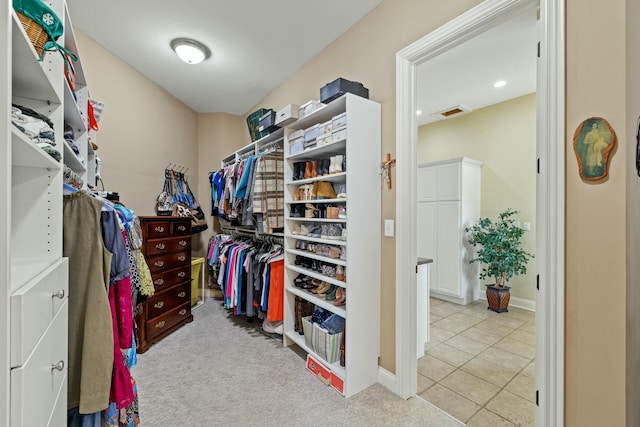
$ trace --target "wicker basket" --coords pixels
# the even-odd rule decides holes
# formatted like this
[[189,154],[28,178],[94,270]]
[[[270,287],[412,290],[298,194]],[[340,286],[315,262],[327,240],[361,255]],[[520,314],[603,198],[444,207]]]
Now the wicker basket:
[[29,38],[37,53],[38,57],[41,57],[44,51],[44,46],[49,40],[49,36],[45,30],[38,24],[34,21],[23,14],[16,11],[16,13],[26,32]]

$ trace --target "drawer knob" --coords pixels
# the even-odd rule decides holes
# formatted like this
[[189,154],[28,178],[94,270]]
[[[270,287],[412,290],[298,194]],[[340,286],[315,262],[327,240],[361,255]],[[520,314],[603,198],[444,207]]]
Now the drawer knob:
[[186,276],[186,273],[183,271],[182,271],[178,273],[178,275],[181,279],[182,278]]
[[181,309],[179,312],[180,315],[183,316],[187,313],[187,310],[185,309]]
[[160,328],[159,329],[164,327],[165,323],[164,321],[162,321],[158,322],[155,326],[156,328]]
[[181,240],[179,243],[179,245],[183,247],[187,245],[187,242],[185,240]]
[[163,233],[165,231],[164,227],[160,226],[158,226],[154,228],[155,231],[161,233]]
[[183,298],[187,295],[186,294],[185,292],[180,292],[178,295],[178,297]]
[[186,260],[186,256],[182,255],[178,257],[178,260],[181,261],[181,262]]
[[165,244],[161,243],[159,243],[155,245],[156,249],[162,250],[165,249]]
[[179,229],[177,230],[184,231],[186,230],[186,226],[182,225],[179,225],[177,228]]
[[155,302],[154,307],[159,309],[163,307],[165,302],[161,301],[156,303]]
[[164,284],[164,280],[162,279],[158,279],[154,281],[154,284],[159,286]]
[[65,366],[64,362],[65,361],[61,360],[55,364],[51,365],[51,369],[54,370],[63,371]]
[[59,299],[63,299],[65,297],[65,293],[64,289],[60,289],[62,290],[59,290],[53,294],[53,297],[55,297]]
[[158,261],[157,261],[153,264],[157,267],[162,267],[164,265],[164,261],[160,260]]

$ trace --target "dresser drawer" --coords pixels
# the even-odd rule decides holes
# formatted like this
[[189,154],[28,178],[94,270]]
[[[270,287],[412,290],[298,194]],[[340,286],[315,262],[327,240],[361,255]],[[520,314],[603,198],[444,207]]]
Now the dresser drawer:
[[170,237],[172,232],[173,223],[169,221],[150,221],[148,222],[144,222],[143,226],[143,232],[148,239],[159,238],[163,238]]
[[190,316],[191,306],[190,300],[184,304],[173,309],[160,316],[146,322],[147,340],[152,339],[165,331],[178,324]]
[[[48,426],[51,415],[60,412],[56,409],[61,389],[65,386],[67,371],[67,337],[68,307],[66,302],[58,312],[36,347],[23,366],[11,369],[11,426]],[[66,405],[66,392],[63,400]]]
[[145,257],[151,273],[167,270],[184,266],[190,266],[191,262],[191,252],[190,251],[171,253],[169,254]]
[[165,271],[162,271],[152,274],[152,278],[154,286],[156,292],[160,292],[170,287],[186,280],[191,280],[191,266],[183,266],[178,268]]
[[145,247],[146,251],[144,252],[147,256],[151,256],[179,251],[190,250],[191,246],[191,240],[190,236],[181,236],[177,237],[162,239],[150,239],[145,242]]
[[191,235],[191,220],[189,219],[190,220],[181,221],[172,223],[172,227],[171,231],[173,236],[176,236]]
[[191,283],[190,281],[165,291],[160,293],[151,298],[147,302],[147,317],[151,319],[163,314],[174,307],[181,305],[190,300],[190,295]]
[[51,266],[11,295],[11,366],[15,367],[23,365],[49,325],[68,299],[68,259],[63,257],[60,261]]

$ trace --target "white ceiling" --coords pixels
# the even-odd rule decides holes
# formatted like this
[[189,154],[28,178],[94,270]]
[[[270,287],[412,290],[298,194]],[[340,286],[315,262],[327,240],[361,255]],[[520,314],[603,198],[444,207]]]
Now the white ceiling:
[[[146,0],[66,0],[74,26],[197,112],[221,112],[243,115],[384,0],[239,0],[192,0],[170,1]],[[535,91],[536,11],[515,18],[443,53],[418,67],[418,108],[424,112],[418,119],[420,125],[437,120],[429,114],[460,105],[473,110],[527,94]],[[213,57],[198,65],[186,64],[179,60],[169,46],[171,40],[178,37],[191,37],[207,45],[213,53]],[[499,90],[491,86],[498,78],[507,81],[507,85]]]
[[[431,115],[460,105],[473,110],[535,92],[536,88],[536,57],[537,53],[536,18],[537,12],[533,10],[522,14],[471,39],[429,60],[418,67],[417,78],[418,95],[417,99],[418,109],[423,113],[417,118],[420,126],[440,119]],[[498,80],[506,80],[506,85],[500,89],[493,88],[493,83]]]
[[[174,0],[67,0],[69,12],[74,26],[197,112],[223,112],[242,115],[287,79],[379,4],[382,0]],[[170,48],[170,40],[179,37],[193,38],[207,45],[213,53],[213,57],[197,66],[181,62]]]

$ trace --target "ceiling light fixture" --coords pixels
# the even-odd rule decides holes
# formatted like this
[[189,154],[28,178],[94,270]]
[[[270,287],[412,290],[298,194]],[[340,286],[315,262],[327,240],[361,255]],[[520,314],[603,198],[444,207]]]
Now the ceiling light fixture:
[[211,56],[211,52],[209,48],[203,44],[195,40],[187,38],[176,38],[169,43],[171,47],[181,59],[183,61],[190,64],[198,64]]
[[496,81],[493,85],[494,88],[500,88],[506,85],[506,82],[503,80],[498,80],[500,81]]
[[416,110],[416,115],[418,115],[418,116],[422,114],[422,111],[420,110]]

